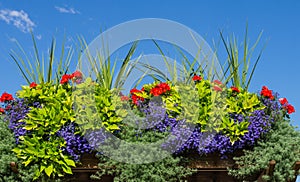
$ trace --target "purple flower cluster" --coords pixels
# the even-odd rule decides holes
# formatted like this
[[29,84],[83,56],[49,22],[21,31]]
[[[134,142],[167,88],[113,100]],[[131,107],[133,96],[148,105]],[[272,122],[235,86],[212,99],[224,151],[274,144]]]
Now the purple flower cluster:
[[80,159],[80,155],[84,153],[88,153],[91,152],[91,147],[87,141],[84,137],[76,133],[76,128],[74,123],[69,123],[71,124],[66,125],[57,132],[57,135],[63,138],[66,142],[66,146],[62,147],[61,150],[66,153],[73,157],[73,158],[75,161],[79,161]]
[[16,142],[18,145],[19,141],[19,137],[22,136],[23,136],[28,132],[25,128],[24,130],[25,122],[21,122],[21,120],[25,118],[27,113],[29,112],[30,108],[28,105],[29,104],[25,102],[24,99],[17,99],[19,100],[14,100],[11,105],[11,109],[9,111],[7,115],[7,119],[9,120],[9,127],[13,132],[15,136]]
[[96,150],[96,149],[98,150],[101,145],[105,143],[110,136],[110,132],[109,134],[107,130],[106,132],[104,128],[99,128],[101,129],[97,129],[86,131],[86,135],[85,133],[84,137],[88,142],[91,148],[91,149]]
[[201,132],[200,126],[186,128],[188,127],[184,124],[179,124],[185,121],[178,121],[173,118],[169,118],[166,114],[164,121],[156,125],[157,129],[162,132],[168,131],[172,133],[175,137],[167,141],[163,144],[163,148],[167,149],[178,145],[180,141],[182,142],[186,139],[175,152],[178,153],[182,152],[186,150],[196,150],[200,153],[204,153],[207,154],[217,152],[226,158],[226,154],[231,153],[238,149],[241,149],[246,147],[255,145],[256,141],[262,137],[266,133],[270,130],[272,122],[274,122],[274,118],[269,114],[269,109],[273,112],[280,112],[280,107],[276,101],[271,101],[270,99],[266,99],[263,103],[266,105],[266,109],[262,110],[257,110],[253,112],[250,116],[246,117],[242,115],[236,114],[231,114],[230,117],[236,121],[234,122],[240,122],[246,120],[250,123],[248,127],[248,132],[237,141],[233,145],[230,141],[230,138],[225,135],[221,133],[217,133]]

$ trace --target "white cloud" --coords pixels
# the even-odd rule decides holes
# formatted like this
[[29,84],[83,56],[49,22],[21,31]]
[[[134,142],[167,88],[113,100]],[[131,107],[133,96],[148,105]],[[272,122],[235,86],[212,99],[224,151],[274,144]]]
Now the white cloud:
[[35,36],[37,37],[36,38],[39,40],[43,39],[42,38],[42,35],[40,34]]
[[8,39],[12,42],[17,42],[16,38],[13,37]]
[[20,11],[13,10],[7,9],[1,9],[0,12],[0,20],[2,20],[6,22],[8,24],[12,24],[20,30],[26,33],[31,31],[29,30],[33,30],[33,28],[35,25],[35,24],[29,17],[27,13],[22,10]]
[[55,6],[55,9],[59,11],[61,13],[75,14],[79,14],[81,13],[73,8],[67,7],[63,7]]

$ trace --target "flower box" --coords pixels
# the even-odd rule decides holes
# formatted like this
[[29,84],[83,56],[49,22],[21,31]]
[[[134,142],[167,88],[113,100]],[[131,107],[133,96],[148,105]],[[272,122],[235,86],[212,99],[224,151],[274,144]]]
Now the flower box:
[[[121,92],[121,86],[113,89],[112,82],[113,74],[109,65],[103,65],[97,79],[93,81],[91,77],[84,78],[80,71],[62,75],[67,70],[59,70],[56,74],[56,81],[51,81],[51,72],[48,76],[48,81],[39,75],[39,83],[32,82],[25,86],[16,94],[16,98],[7,93],[3,93],[0,98],[2,105],[0,111],[5,117],[1,119],[0,141],[6,141],[0,143],[1,160],[6,161],[7,165],[2,166],[4,172],[0,172],[5,181],[54,181],[58,180],[69,181],[91,181],[90,174],[102,181],[178,181],[182,180],[193,181],[251,181],[255,180],[294,181],[299,169],[300,153],[300,134],[290,123],[289,115],[296,111],[286,98],[282,98],[264,85],[260,93],[250,93],[245,79],[240,81],[237,72],[243,72],[248,70],[236,71],[235,65],[229,68],[232,72],[227,81],[213,80],[209,75],[204,79],[203,71],[200,64],[196,74],[193,68],[186,68],[189,72],[182,81],[157,79],[152,83],[142,85],[141,89],[132,88],[127,96]],[[130,55],[122,66],[128,66]],[[230,78],[233,84],[228,87]],[[116,83],[122,85],[123,79]],[[130,53],[135,49],[135,45],[131,48]],[[140,146],[151,146],[145,149]],[[11,170],[7,161],[11,162]],[[120,73],[125,73],[126,68]]]

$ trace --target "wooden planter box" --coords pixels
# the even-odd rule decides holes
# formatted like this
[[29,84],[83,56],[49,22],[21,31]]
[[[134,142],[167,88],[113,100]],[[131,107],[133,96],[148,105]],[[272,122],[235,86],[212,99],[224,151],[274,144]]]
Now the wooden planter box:
[[[191,153],[184,157],[188,157],[191,161],[188,167],[198,170],[193,175],[187,178],[187,182],[237,182],[242,181],[234,178],[228,174],[228,167],[236,167],[234,161],[231,156],[226,159],[220,159],[219,155],[215,154],[204,156],[199,156],[199,154]],[[67,175],[64,181],[81,182],[113,182],[113,176],[103,176],[101,180],[93,180],[89,177],[94,174],[101,169],[98,168],[98,158],[96,158],[94,154],[84,154],[81,159],[82,165],[72,169],[73,175]],[[250,182],[254,181],[261,182],[265,182],[262,178],[263,175],[268,175],[272,176],[276,163],[273,159],[269,164],[268,168],[255,175],[251,176],[243,181],[248,181]],[[300,168],[300,161],[297,161],[294,166],[295,174],[295,178],[291,179],[287,179],[287,182],[296,182],[296,173]]]

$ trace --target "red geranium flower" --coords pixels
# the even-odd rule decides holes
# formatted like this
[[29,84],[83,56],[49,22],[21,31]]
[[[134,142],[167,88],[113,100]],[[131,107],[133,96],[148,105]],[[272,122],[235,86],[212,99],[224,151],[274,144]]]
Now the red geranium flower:
[[68,83],[69,80],[72,79],[72,75],[64,74],[66,75],[63,75],[61,80],[60,83],[63,84]]
[[213,89],[216,91],[222,91],[222,88],[218,86],[214,86]]
[[152,94],[154,96],[158,96],[167,92],[168,90],[169,92],[171,88],[170,87],[167,83],[161,83],[155,86],[155,87],[150,90],[150,94]]
[[232,86],[231,89],[234,93],[235,92],[239,93],[241,91],[236,87]]
[[130,90],[130,93],[133,94],[137,92],[141,92],[141,91],[135,88],[134,88]]
[[295,111],[294,107],[290,104],[286,105],[284,108],[287,110],[288,114],[294,113]]
[[38,85],[34,82],[33,82],[29,85],[31,89],[32,88],[33,88],[37,86]]
[[134,88],[130,90],[131,98],[134,104],[137,105],[139,100],[144,101],[144,98],[136,95],[135,93],[137,93],[142,92],[142,91],[135,88]]
[[5,112],[3,108],[0,108],[0,114],[3,114]]
[[280,98],[279,101],[281,105],[289,104],[288,103],[288,102],[286,98]]
[[222,82],[218,80],[214,80],[213,82],[217,84],[222,85],[223,83]]
[[72,78],[81,79],[83,76],[81,72],[77,70],[76,72],[75,70],[74,74],[73,72],[71,76]]
[[194,81],[201,81],[202,79],[202,77],[198,75],[194,75],[192,79]]
[[263,96],[268,98],[272,100],[274,99],[274,96],[272,94],[272,90],[269,90],[268,87],[264,86],[263,86],[260,94]]
[[5,92],[4,92],[0,98],[0,102],[10,101],[14,99],[11,94],[9,94]]

